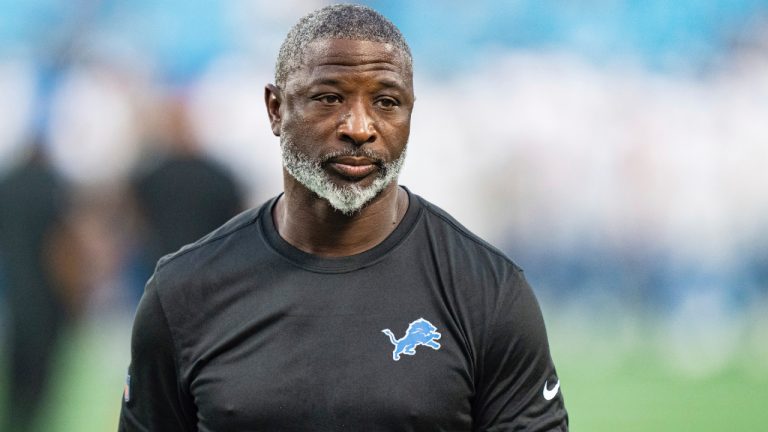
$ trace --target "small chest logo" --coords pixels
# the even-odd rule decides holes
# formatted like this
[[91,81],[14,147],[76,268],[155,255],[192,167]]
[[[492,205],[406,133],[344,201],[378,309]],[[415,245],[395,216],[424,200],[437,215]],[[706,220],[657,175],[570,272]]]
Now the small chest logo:
[[130,374],[127,374],[124,386],[124,390],[123,395],[125,403],[130,402],[131,397],[130,390],[130,384],[131,378]]
[[401,354],[410,355],[415,355],[417,346],[424,345],[436,350],[439,350],[441,346],[437,341],[441,336],[436,327],[424,318],[419,318],[409,324],[406,334],[401,339],[397,339],[390,329],[385,329],[381,331],[390,338],[390,342],[395,346],[392,356],[394,361],[398,361]]

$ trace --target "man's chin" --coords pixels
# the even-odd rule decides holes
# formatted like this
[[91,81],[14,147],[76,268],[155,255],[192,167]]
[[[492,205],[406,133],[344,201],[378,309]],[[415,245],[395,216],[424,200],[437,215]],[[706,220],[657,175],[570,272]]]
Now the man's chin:
[[316,194],[328,202],[331,207],[347,216],[352,216],[358,213],[381,193],[388,186],[380,182],[374,181],[366,187],[364,187],[357,183],[340,185],[334,185],[330,187],[315,191]]

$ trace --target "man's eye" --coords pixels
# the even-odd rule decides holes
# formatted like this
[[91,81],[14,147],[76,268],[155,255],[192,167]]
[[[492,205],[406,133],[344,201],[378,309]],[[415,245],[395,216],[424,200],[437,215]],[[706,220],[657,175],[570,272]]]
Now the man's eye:
[[321,95],[314,98],[314,100],[321,102],[325,104],[337,104],[341,102],[341,98],[339,96],[331,94],[324,94],[326,95]]
[[376,104],[382,108],[389,109],[399,106],[399,102],[396,100],[392,98],[386,97],[388,98],[381,98],[376,101]]

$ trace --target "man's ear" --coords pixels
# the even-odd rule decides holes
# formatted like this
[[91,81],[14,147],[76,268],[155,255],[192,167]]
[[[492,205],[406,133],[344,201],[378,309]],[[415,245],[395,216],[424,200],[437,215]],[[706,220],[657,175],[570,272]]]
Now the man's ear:
[[267,110],[270,121],[272,131],[275,136],[280,136],[281,124],[281,116],[280,109],[282,102],[282,97],[280,89],[276,86],[272,84],[267,84],[265,87],[264,97]]

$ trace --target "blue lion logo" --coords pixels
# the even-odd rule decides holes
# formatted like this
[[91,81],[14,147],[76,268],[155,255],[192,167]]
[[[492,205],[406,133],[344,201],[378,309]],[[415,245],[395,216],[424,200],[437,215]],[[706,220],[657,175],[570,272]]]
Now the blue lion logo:
[[395,346],[392,356],[393,360],[398,361],[401,354],[411,355],[415,355],[417,346],[424,345],[436,350],[440,350],[441,345],[435,341],[441,338],[441,333],[434,331],[438,329],[424,318],[419,318],[409,324],[405,336],[398,340],[390,329],[385,329],[381,331],[390,338],[390,342]]

